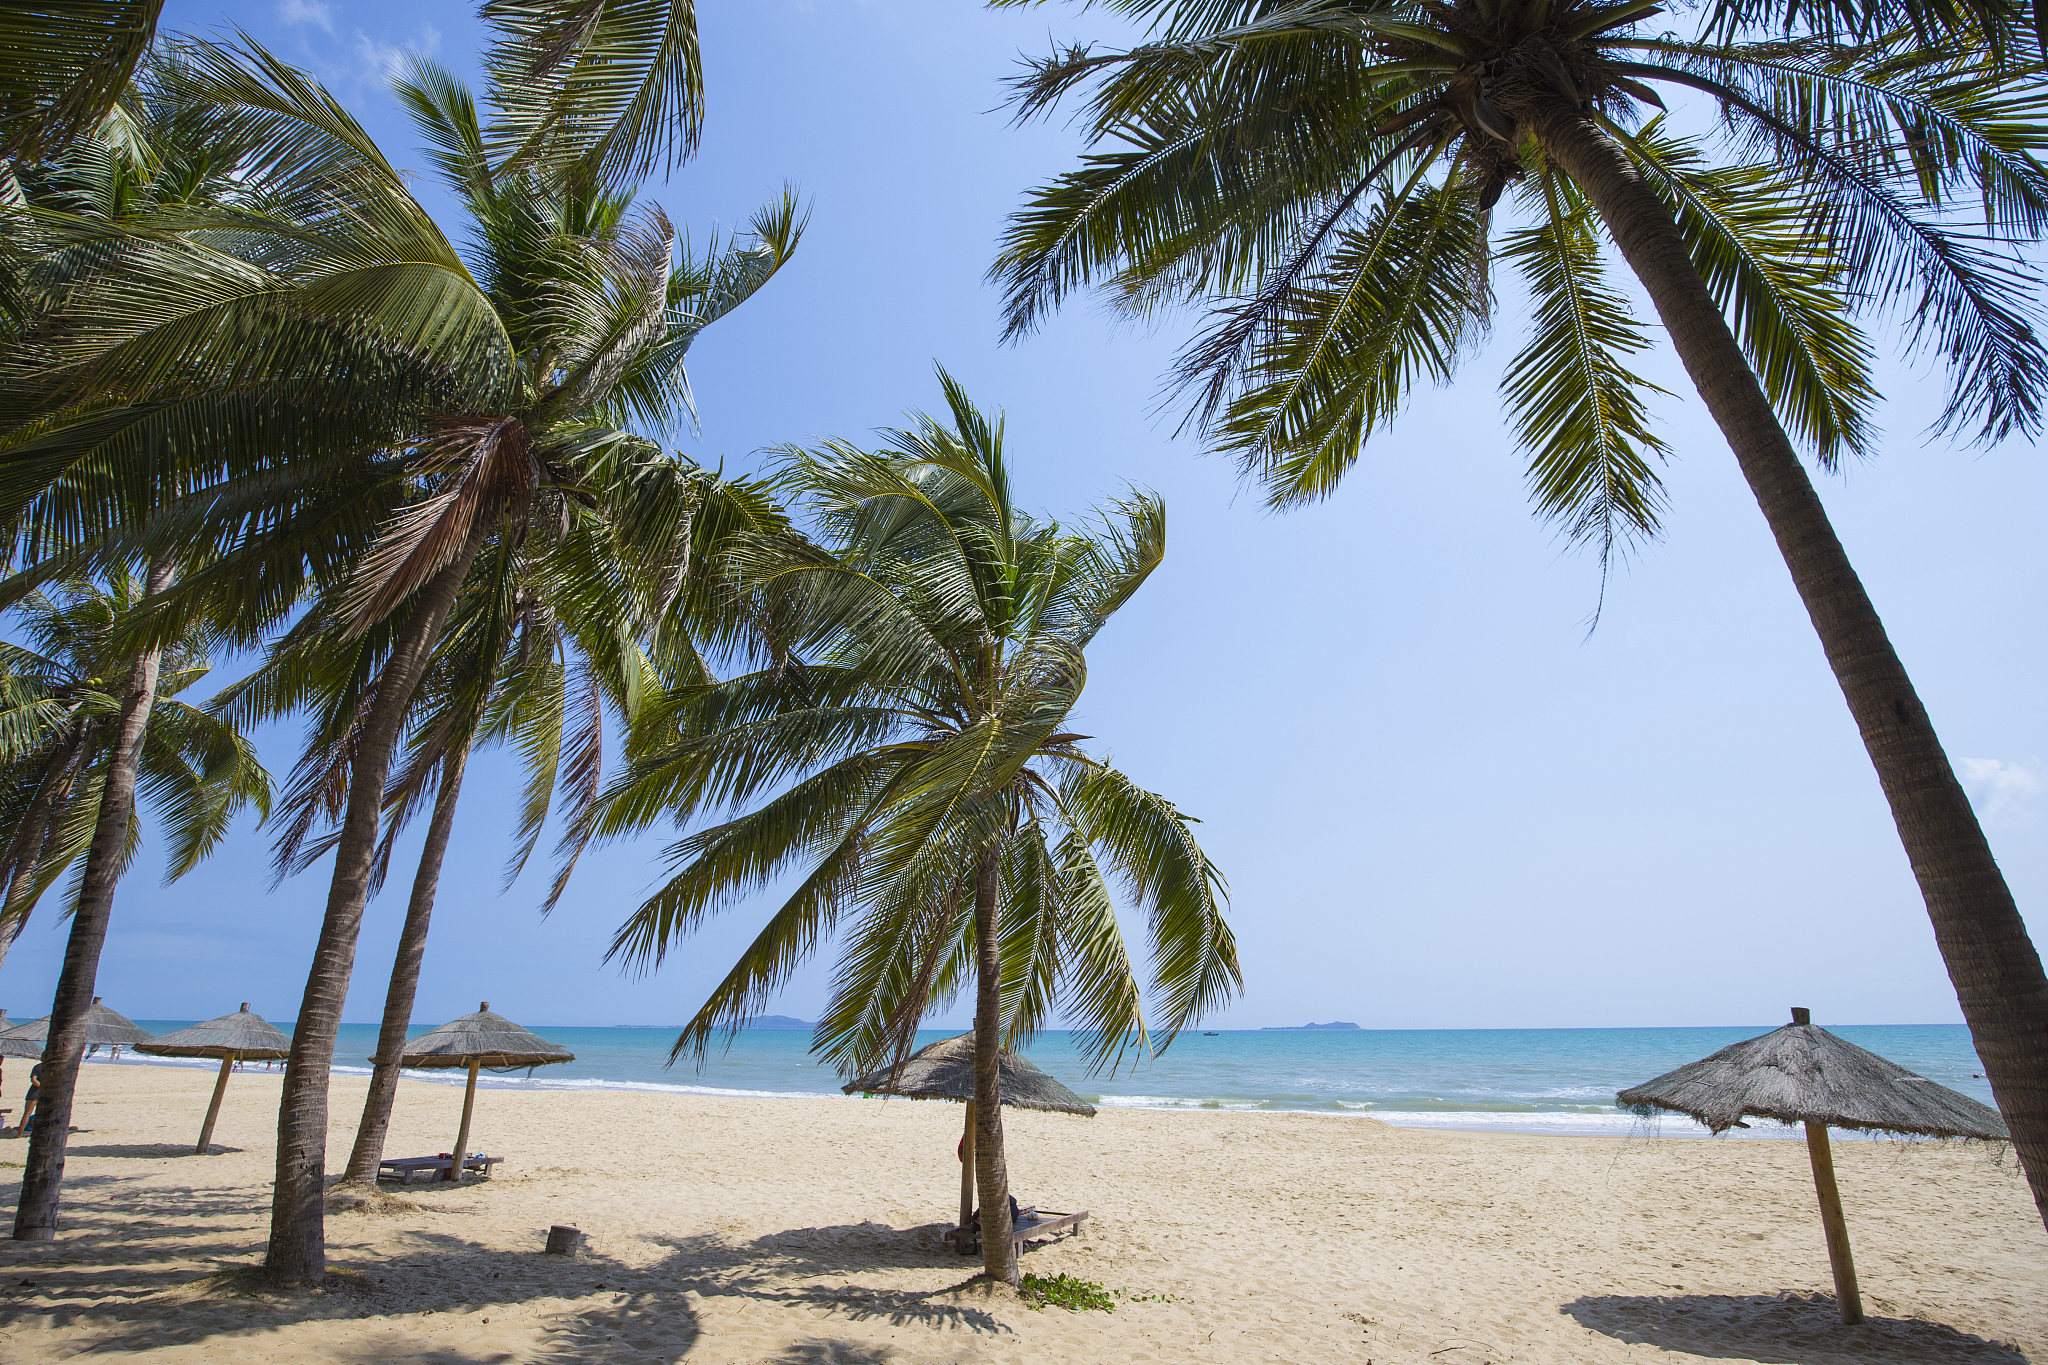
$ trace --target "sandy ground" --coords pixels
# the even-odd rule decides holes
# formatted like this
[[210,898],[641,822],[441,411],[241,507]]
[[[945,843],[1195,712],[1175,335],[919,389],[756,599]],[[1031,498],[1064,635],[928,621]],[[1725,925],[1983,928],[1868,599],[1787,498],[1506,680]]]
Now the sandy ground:
[[[64,1230],[57,1243],[0,1242],[0,1363],[148,1354],[152,1365],[257,1365],[261,1362],[685,1362],[689,1365],[1194,1362],[1814,1362],[2048,1362],[2048,1241],[2014,1170],[1980,1145],[1838,1143],[1837,1158],[1870,1321],[1840,1326],[1801,1143],[1529,1137],[1395,1130],[1363,1118],[1109,1110],[1093,1120],[1017,1112],[1008,1127],[1016,1188],[1041,1206],[1093,1210],[1085,1235],[1034,1247],[1025,1269],[1098,1281],[1123,1295],[1113,1312],[1038,1311],[962,1289],[975,1265],[943,1250],[938,1236],[957,1200],[957,1106],[891,1100],[731,1100],[648,1093],[481,1091],[473,1145],[507,1157],[497,1180],[455,1188],[413,1187],[400,1211],[329,1217],[333,1288],[287,1296],[254,1291],[246,1272],[263,1250],[278,1076],[255,1071],[234,1078],[212,1156],[191,1154],[211,1077],[197,1069],[87,1067],[70,1152]],[[405,1082],[390,1152],[429,1154],[452,1144],[459,1090]],[[359,1078],[335,1081],[330,1167],[343,1161],[363,1090]],[[580,1225],[592,1249],[579,1261],[540,1254],[546,1227]],[[0,1207],[11,1209],[25,1143],[0,1142]]]

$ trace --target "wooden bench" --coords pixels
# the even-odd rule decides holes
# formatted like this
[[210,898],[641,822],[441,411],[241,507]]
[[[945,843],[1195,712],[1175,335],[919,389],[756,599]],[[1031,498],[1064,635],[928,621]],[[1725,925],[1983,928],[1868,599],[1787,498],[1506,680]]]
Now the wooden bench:
[[[1011,1237],[1020,1252],[1027,1241],[1057,1234],[1064,1231],[1077,1231],[1079,1226],[1089,1215],[1087,1209],[1067,1214],[1046,1210],[1022,1210],[1012,1229]],[[978,1229],[970,1227],[951,1229],[945,1237],[961,1254],[976,1254],[981,1250]]]
[[1041,1237],[1048,1237],[1063,1231],[1077,1231],[1080,1223],[1090,1215],[1086,1209],[1072,1213],[1060,1213],[1048,1210],[1036,1210],[1018,1220],[1013,1226],[1012,1239],[1021,1246],[1025,1241]]
[[[451,1157],[389,1158],[380,1162],[378,1179],[395,1179],[406,1185],[411,1184],[416,1176],[425,1173],[430,1180],[444,1178],[455,1162]],[[487,1180],[492,1176],[492,1167],[502,1162],[504,1158],[476,1155],[465,1159],[462,1164],[463,1173],[476,1172]]]

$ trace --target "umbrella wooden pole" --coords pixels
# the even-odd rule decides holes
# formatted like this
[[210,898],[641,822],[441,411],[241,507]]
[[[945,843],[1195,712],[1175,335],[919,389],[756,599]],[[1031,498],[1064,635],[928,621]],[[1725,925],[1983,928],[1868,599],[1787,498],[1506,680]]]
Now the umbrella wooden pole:
[[206,1154],[216,1123],[233,1063],[233,1057],[223,1057],[196,1149],[198,1155]]
[[1844,1322],[1851,1325],[1861,1322],[1864,1316],[1851,1251],[1835,1176],[1827,1124],[1809,1120],[1805,1124],[1805,1135],[1820,1206],[1825,1235],[1840,1311]]
[[975,1175],[975,1105],[970,1099],[965,1106],[965,1133],[963,1138],[959,1228],[964,1232],[970,1226],[974,1205]]
[[460,1126],[453,1154],[453,1163],[443,1178],[459,1182],[466,1157],[466,1147],[471,1127],[473,1107],[481,1059],[472,1059],[469,1063],[465,1098]]

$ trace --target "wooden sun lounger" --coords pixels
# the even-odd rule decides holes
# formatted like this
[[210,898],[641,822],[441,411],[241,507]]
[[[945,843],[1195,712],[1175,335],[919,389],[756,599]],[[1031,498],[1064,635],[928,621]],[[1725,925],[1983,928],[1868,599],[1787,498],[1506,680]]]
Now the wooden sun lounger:
[[[378,1179],[397,1179],[403,1184],[410,1185],[416,1176],[425,1173],[430,1180],[440,1178],[453,1163],[453,1158],[433,1157],[391,1158],[380,1162]],[[493,1174],[491,1168],[503,1161],[502,1157],[472,1156],[463,1161],[462,1172],[477,1172],[487,1179]]]
[[1090,1215],[1087,1209],[1071,1213],[1060,1213],[1049,1210],[1035,1210],[1021,1218],[1013,1225],[1012,1238],[1021,1247],[1025,1241],[1042,1237],[1048,1237],[1064,1231],[1077,1231],[1080,1223]]
[[[1087,1209],[1067,1214],[1049,1210],[1023,1209],[1013,1226],[1011,1235],[1020,1250],[1027,1241],[1053,1236],[1061,1232],[1077,1231],[1079,1226],[1089,1215]],[[972,1254],[980,1250],[979,1233],[973,1228],[955,1228],[946,1233],[946,1241],[962,1254]]]

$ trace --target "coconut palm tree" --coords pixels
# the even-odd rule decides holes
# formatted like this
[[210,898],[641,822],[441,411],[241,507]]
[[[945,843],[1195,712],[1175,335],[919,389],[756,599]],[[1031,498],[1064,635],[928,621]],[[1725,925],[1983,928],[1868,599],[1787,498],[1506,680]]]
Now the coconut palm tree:
[[[87,854],[116,752],[113,742],[133,657],[121,647],[118,624],[141,603],[144,582],[134,574],[116,571],[104,585],[77,579],[31,595],[13,607],[13,628],[21,643],[0,643],[0,857],[0,962],[21,933],[42,894]],[[154,805],[170,842],[167,878],[178,880],[217,846],[235,816],[248,804],[268,815],[271,785],[250,744],[235,728],[176,698],[208,673],[204,635],[195,631],[165,646],[138,762],[138,783]],[[141,825],[130,819],[119,854],[121,867],[133,858]]]
[[[407,717],[408,758],[386,789],[384,830],[372,880],[382,885],[395,838],[422,809],[432,809],[389,981],[374,1070],[344,1181],[374,1189],[442,868],[469,755],[477,742],[510,744],[525,760],[530,779],[506,879],[508,888],[529,860],[559,795],[572,823],[583,818],[598,796],[607,721],[629,723],[642,697],[706,678],[692,638],[719,638],[735,604],[711,585],[717,548],[738,526],[760,535],[785,526],[763,489],[675,460],[650,466],[628,516],[602,516],[565,497],[537,518],[524,540],[498,539],[475,560]],[[242,723],[278,718],[311,702],[315,714],[306,751],[285,804],[277,853],[280,875],[303,871],[333,849],[335,834],[313,837],[316,824],[344,818],[351,718],[377,666],[375,652],[347,635],[345,613],[329,600],[315,606],[274,646],[265,665],[213,703]],[[569,857],[555,875],[548,904],[562,895],[574,866]]]
[[268,808],[269,780],[241,735],[191,707],[169,699],[205,672],[198,635],[155,639],[136,650],[121,618],[144,615],[158,604],[176,566],[160,558],[142,578],[109,571],[104,592],[80,581],[67,585],[57,602],[35,596],[24,602],[24,624],[38,649],[10,654],[9,662],[20,667],[8,690],[44,692],[30,735],[14,735],[8,784],[17,792],[32,780],[36,784],[9,833],[10,908],[25,916],[44,872],[84,854],[71,904],[71,928],[50,1016],[38,1113],[27,1157],[14,1230],[18,1240],[51,1240],[86,1018],[117,883],[135,849],[137,783],[153,796],[172,823],[174,877],[212,848],[245,802]]
[[[656,431],[687,410],[683,357],[696,334],[761,287],[793,250],[802,222],[792,197],[756,216],[755,239],[677,258],[675,232],[658,209],[636,211],[612,154],[620,125],[576,110],[516,138],[481,118],[472,95],[446,72],[422,63],[399,90],[430,143],[430,156],[471,218],[473,259],[457,252],[363,130],[314,82],[255,48],[194,44],[178,74],[178,91],[209,108],[272,192],[264,203],[135,233],[88,235],[106,264],[26,337],[11,366],[12,436],[0,436],[0,520],[89,483],[97,498],[66,527],[95,546],[161,544],[238,527],[241,562],[345,572],[348,630],[382,640],[382,660],[353,719],[348,795],[328,905],[285,1077],[269,1272],[282,1283],[321,1278],[326,1076],[376,848],[379,811],[403,718],[471,564],[495,535],[520,536],[549,488],[592,502],[632,488],[659,448],[625,424]],[[312,497],[324,481],[376,479],[395,511],[362,549],[361,521],[311,530],[275,512],[285,490]],[[508,119],[552,79],[566,101],[580,67],[553,74],[496,64]],[[250,574],[214,577],[210,591],[245,593],[247,619],[276,620],[285,598]],[[145,485],[168,450],[189,493],[169,517]],[[638,145],[663,145],[673,127],[642,122]],[[381,626],[408,605],[401,631]],[[124,519],[129,501],[155,514]],[[642,118],[630,100],[617,117]]]
[[[1093,1061],[1109,1064],[1128,1046],[1156,1046],[1239,988],[1234,941],[1222,914],[1223,880],[1196,842],[1189,817],[1082,748],[1068,721],[1086,679],[1085,647],[1163,558],[1164,508],[1151,496],[1132,495],[1093,534],[1028,517],[1012,505],[1001,422],[982,413],[942,370],[951,424],[925,417],[872,453],[835,440],[817,451],[789,450],[782,484],[814,517],[830,550],[792,534],[735,538],[732,571],[776,627],[780,650],[762,667],[670,693],[644,707],[629,762],[588,831],[601,836],[721,812],[666,851],[672,874],[617,932],[611,957],[652,968],[681,937],[787,872],[802,879],[678,1038],[673,1055],[698,1055],[769,1001],[801,960],[844,930],[836,992],[815,1039],[817,1051],[848,1073],[906,1054],[920,1019],[959,988],[975,995],[977,1170],[982,1209],[1008,1207],[997,1064],[1000,1046],[1027,1038],[1061,1005],[1094,1039]],[[1160,1016],[1150,1023],[1115,914],[1112,877],[1147,914]],[[1014,1283],[1016,1255],[1008,1237],[984,1237],[987,1274]]]
[[[1657,528],[1663,444],[1646,423],[1651,388],[1628,365],[1649,338],[1604,274],[1603,237],[1635,274],[1763,509],[1877,768],[1979,1051],[2044,1214],[2048,1218],[2048,981],[1969,802],[1799,459],[1802,448],[1824,468],[1870,444],[1869,345],[1855,323],[1858,308],[1896,308],[1910,342],[1945,362],[1952,382],[1943,426],[1989,439],[2038,430],[2048,361],[2035,330],[2035,281],[2002,248],[2048,225],[2048,179],[2037,157],[2048,136],[2038,69],[1992,69],[1971,49],[1884,31],[1850,47],[1795,33],[1752,41],[1727,23],[1791,21],[1789,5],[1722,10],[1723,31],[1694,39],[1650,30],[1655,0],[1599,4],[1552,0],[1122,0],[1114,7],[1158,21],[1159,39],[1124,52],[1069,51],[1030,66],[1017,85],[1021,111],[1035,115],[1085,86],[1084,125],[1097,145],[1080,168],[1039,189],[1011,226],[996,272],[1008,287],[1011,334],[1024,332],[1071,290],[1099,281],[1133,309],[1198,297],[1221,302],[1178,368],[1195,422],[1282,506],[1326,496],[1419,379],[1444,380],[1487,325],[1493,267],[1518,266],[1534,297],[1533,333],[1503,383],[1539,507],[1606,554]],[[1666,129],[1658,87],[1700,98],[1723,119],[1722,157]],[[1490,216],[1510,186],[1522,226],[1497,234]]]
[[[231,644],[225,616],[192,605],[234,556],[221,554],[239,537],[233,508],[195,490],[154,460],[134,461],[111,499],[102,464],[64,472],[31,458],[0,465],[26,495],[11,499],[0,536],[6,562],[21,569],[0,585],[0,602],[19,604],[49,586],[94,579],[131,586],[134,563],[148,564],[146,584],[134,587],[101,649],[112,659],[129,661],[77,895],[46,1048],[46,1113],[58,1118],[38,1127],[31,1142],[15,1224],[18,1239],[53,1237],[71,1091],[99,958],[130,833],[136,781],[152,782],[148,745],[166,651],[207,633]],[[262,168],[243,165],[244,143],[171,89],[176,60],[147,62],[130,91],[88,137],[72,139],[55,159],[24,167],[17,183],[22,199],[6,219],[9,317],[17,344],[0,361],[7,378],[30,376],[47,351],[47,327],[62,328],[61,307],[110,267],[108,244],[146,238],[190,217],[242,212],[273,202],[276,186]],[[310,485],[263,501],[266,516],[302,514],[305,528],[359,515],[374,507],[352,475],[339,475],[325,495]],[[24,433],[63,439],[64,422],[37,412],[33,376],[26,386],[8,384],[0,403]],[[228,577],[262,593],[276,589],[279,575],[235,564]],[[176,539],[135,533],[180,521],[200,531]],[[11,885],[23,897],[35,890],[34,877]]]

